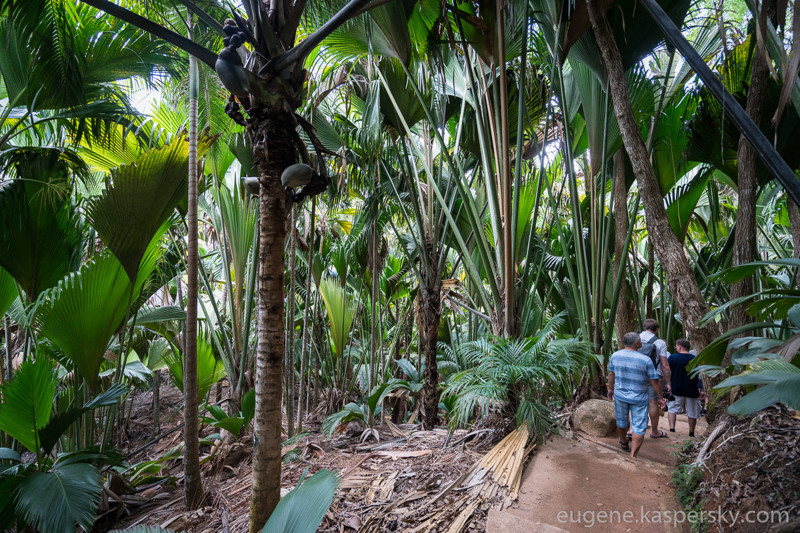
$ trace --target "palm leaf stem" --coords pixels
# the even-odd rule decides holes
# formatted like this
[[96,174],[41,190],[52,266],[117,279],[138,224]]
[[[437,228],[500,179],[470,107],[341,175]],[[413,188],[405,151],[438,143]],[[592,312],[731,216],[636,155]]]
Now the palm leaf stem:
[[[127,348],[123,342],[120,342],[120,353],[118,358],[114,376],[114,384],[120,383],[124,373],[124,369],[127,359],[126,355],[131,346],[136,323],[137,313],[133,312],[132,323],[127,332],[128,336]],[[100,453],[104,451],[106,444],[110,441],[111,433],[116,412],[122,399],[118,399],[115,405],[103,409],[105,416],[103,430],[103,437],[100,443]],[[134,281],[131,285],[128,297],[127,310],[122,325],[127,324],[132,311],[131,308],[137,284]],[[124,328],[120,338],[124,341],[125,333]],[[89,393],[86,389],[84,393]],[[84,413],[86,415],[91,413]]]
[[[528,36],[528,24],[524,25],[522,37],[522,49],[518,88],[517,144],[515,154],[515,175],[514,190],[516,193],[513,200],[513,205],[511,215],[511,226],[515,232],[519,221],[519,208],[521,192],[521,185],[522,163],[524,121],[523,118],[529,118],[525,101],[525,80],[527,68]],[[511,258],[516,260],[517,256],[516,239],[513,239],[511,243]],[[528,17],[528,3],[526,2],[523,9],[523,17],[526,21]],[[523,117],[523,110],[526,111]]]
[[[603,346],[604,364],[607,364],[612,344],[610,341],[619,298],[625,273],[627,261],[620,261],[620,267],[615,278],[613,288],[613,294],[609,311],[609,318],[606,324],[604,335],[606,341]],[[635,225],[634,220],[629,218],[628,232],[625,241],[624,250],[628,251],[631,245],[633,232]],[[638,211],[640,201],[640,197],[637,193],[633,208],[634,216]]]
[[201,60],[213,70],[217,58],[217,54],[190,40],[152,21],[107,0],[79,0],[82,2],[158,37]]
[[[244,316],[242,322],[243,323],[240,364],[236,390],[241,394],[244,389],[244,381],[246,370],[250,367],[248,359],[249,337],[255,290],[256,269],[259,244],[259,226],[255,223],[253,234],[253,242],[251,246],[251,255],[249,263],[248,280],[248,289],[245,302]],[[255,211],[256,220],[258,220],[258,202],[255,202]],[[309,271],[308,275],[311,276],[311,265],[309,265]]]
[[[463,180],[456,179],[462,201],[468,206],[467,213],[473,228],[481,228],[482,224],[478,218],[473,198],[469,191],[465,190]],[[476,290],[480,296],[483,304],[487,309],[492,308],[490,304],[477,269],[470,259],[466,260],[469,256],[465,253],[465,265]],[[447,209],[447,204],[444,200],[438,188],[433,184],[432,190],[441,206],[461,250],[467,250],[465,243],[451,214]],[[454,162],[441,134],[438,129],[434,129],[436,140],[443,149],[442,154],[446,160],[449,168],[456,169],[461,177],[465,174],[460,165]],[[488,250],[488,246],[484,239],[477,238],[476,242],[479,253],[486,265],[490,265]],[[425,103],[421,92],[415,81],[406,67],[404,69],[415,95],[420,102]],[[499,291],[494,276],[489,276],[488,283],[496,302],[500,301]],[[390,99],[403,124],[406,131],[410,134],[411,132],[396,102],[389,92]],[[423,105],[427,120],[431,123],[435,123],[428,107]],[[379,70],[377,72],[383,83],[387,85],[385,80]]]

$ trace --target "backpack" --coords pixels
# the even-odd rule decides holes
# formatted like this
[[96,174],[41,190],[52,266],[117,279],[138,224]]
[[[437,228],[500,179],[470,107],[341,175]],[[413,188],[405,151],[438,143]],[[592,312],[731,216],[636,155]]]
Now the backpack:
[[655,368],[658,368],[660,361],[660,359],[657,354],[657,349],[655,343],[658,339],[657,335],[653,335],[653,337],[648,341],[642,341],[642,346],[638,351],[650,358],[653,363]]

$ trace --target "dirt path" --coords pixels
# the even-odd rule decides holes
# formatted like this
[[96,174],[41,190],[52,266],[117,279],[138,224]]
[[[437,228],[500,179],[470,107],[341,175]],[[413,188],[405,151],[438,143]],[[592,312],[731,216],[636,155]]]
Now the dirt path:
[[[538,450],[525,471],[517,507],[489,513],[486,533],[544,533],[589,531],[599,533],[636,532],[645,531],[649,533],[689,531],[688,523],[676,524],[675,512],[680,509],[671,482],[672,472],[675,462],[672,453],[689,434],[685,416],[679,416],[675,433],[668,433],[668,438],[655,440],[646,437],[639,458],[634,460],[620,450],[616,438],[595,439],[581,435],[571,440],[561,437],[554,437]],[[698,423],[698,436],[705,433],[705,423]],[[666,431],[668,427],[664,418],[660,426]]]

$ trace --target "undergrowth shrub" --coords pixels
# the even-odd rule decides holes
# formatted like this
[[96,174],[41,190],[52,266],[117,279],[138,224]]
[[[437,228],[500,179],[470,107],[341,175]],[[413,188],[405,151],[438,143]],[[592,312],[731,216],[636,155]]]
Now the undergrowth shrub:
[[482,420],[494,415],[513,416],[516,420],[517,425],[527,424],[540,438],[555,427],[552,409],[558,407],[571,396],[580,372],[592,357],[590,345],[575,339],[559,339],[556,335],[558,321],[554,319],[536,336],[522,339],[484,339],[462,344],[456,348],[470,367],[451,376],[445,386],[442,402],[453,402],[449,420],[452,427],[463,426],[475,418]]

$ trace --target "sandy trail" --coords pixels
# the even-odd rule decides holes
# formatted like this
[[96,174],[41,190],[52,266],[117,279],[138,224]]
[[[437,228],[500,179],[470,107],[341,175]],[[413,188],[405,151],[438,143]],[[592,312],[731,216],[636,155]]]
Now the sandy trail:
[[[671,481],[675,459],[672,454],[680,443],[688,438],[688,427],[685,415],[679,415],[675,433],[668,433],[667,439],[651,439],[646,437],[638,458],[634,460],[620,450],[616,437],[600,439],[580,435],[575,439],[553,437],[540,447],[525,472],[517,506],[503,511],[489,511],[486,533],[526,533],[577,532],[608,533],[645,531],[649,533],[690,531],[688,523],[675,524],[674,513],[680,510]],[[703,435],[707,428],[702,419],[698,424],[698,435]],[[665,417],[659,426],[666,431],[668,427]]]

